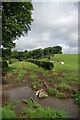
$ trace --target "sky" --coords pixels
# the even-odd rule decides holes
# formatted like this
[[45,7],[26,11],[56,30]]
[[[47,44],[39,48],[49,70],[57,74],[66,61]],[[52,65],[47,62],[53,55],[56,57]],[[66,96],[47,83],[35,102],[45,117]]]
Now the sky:
[[15,50],[23,51],[26,50],[33,50],[39,48],[43,48],[53,46],[61,46],[62,48],[63,53],[67,53],[65,54],[72,53],[78,53],[78,3],[76,2],[33,2],[33,8],[34,8],[33,12],[32,17],[34,20],[32,23],[31,27],[31,31],[28,32],[28,35],[24,35],[26,36],[24,37],[19,38],[19,40],[15,40],[16,45]]

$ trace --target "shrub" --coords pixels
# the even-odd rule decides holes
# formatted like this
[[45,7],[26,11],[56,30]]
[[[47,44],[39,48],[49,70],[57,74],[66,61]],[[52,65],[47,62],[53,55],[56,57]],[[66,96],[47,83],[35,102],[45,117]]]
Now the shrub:
[[47,91],[48,93],[54,96],[55,95],[56,95],[58,91],[54,88],[48,88]]
[[34,72],[30,72],[30,78],[35,79],[39,78],[38,77]]
[[6,60],[3,60],[2,63],[2,68],[7,68],[8,66],[8,64]]
[[80,104],[80,93],[75,93],[73,99],[74,99],[74,103],[78,104],[79,106]]
[[61,83],[59,86],[59,88],[66,90],[71,90],[70,86],[64,83]]
[[12,64],[12,61],[10,59],[9,64]]
[[36,60],[30,59],[32,60],[28,60],[26,61],[31,62],[38,65],[40,67],[42,67],[49,70],[53,69],[54,65],[53,66],[53,62],[48,62],[44,61],[46,62]]
[[2,118],[11,118],[9,119],[13,118],[16,118],[16,114],[11,110],[10,109],[9,107],[3,107],[2,110]]
[[11,59],[9,62],[9,64],[11,64],[19,61],[17,60],[19,59]]
[[19,72],[16,80],[20,81],[22,79],[20,78],[24,78],[22,77],[28,72],[25,70],[21,69]]
[[67,96],[62,92],[57,92],[56,97],[61,98],[65,98]]
[[31,86],[34,87],[34,86],[38,87],[39,86],[39,82],[35,81],[36,82],[33,82]]
[[34,108],[39,108],[41,106],[37,103],[31,101],[33,100],[29,99],[28,101],[30,106],[32,106]]
[[36,119],[40,118],[45,119],[46,118],[51,119],[52,118],[53,119],[54,118],[58,120],[60,118],[64,118],[65,120],[68,116],[67,112],[60,110],[54,110],[49,107],[44,108],[42,107],[38,107],[38,108],[34,110],[30,109],[28,109],[29,118],[38,118]]
[[50,59],[50,57],[47,58]]
[[53,62],[42,62],[42,67],[46,69],[50,69],[49,70],[53,69],[54,65],[53,66]]

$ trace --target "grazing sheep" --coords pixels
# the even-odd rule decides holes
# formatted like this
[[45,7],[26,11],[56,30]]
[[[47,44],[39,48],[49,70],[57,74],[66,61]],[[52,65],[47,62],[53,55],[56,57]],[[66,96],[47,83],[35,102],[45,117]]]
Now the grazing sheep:
[[60,64],[64,64],[64,62],[60,62]]

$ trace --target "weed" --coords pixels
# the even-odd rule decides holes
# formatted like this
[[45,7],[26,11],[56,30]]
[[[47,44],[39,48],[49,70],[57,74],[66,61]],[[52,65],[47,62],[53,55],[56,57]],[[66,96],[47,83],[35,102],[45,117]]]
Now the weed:
[[50,78],[48,78],[49,83],[50,82],[52,82],[54,81]]
[[74,103],[78,104],[79,106],[80,104],[80,92],[75,93],[77,94],[74,94],[73,100],[74,98]]
[[57,90],[54,88],[48,88],[47,91],[49,94],[53,95],[53,96],[57,94]]
[[[14,111],[10,109],[11,105],[9,105],[7,106],[2,108],[2,118],[11,118],[9,119],[13,118],[16,118],[17,117]],[[14,108],[13,107],[13,109],[14,109]]]
[[63,81],[65,80],[61,77],[58,77],[58,81],[62,82]]
[[29,99],[28,101],[30,106],[32,106],[34,108],[39,108],[41,106],[38,104],[31,101],[33,100]]
[[71,87],[65,83],[61,83],[59,86],[60,89],[69,90],[71,90]]
[[30,78],[35,79],[39,78],[38,77],[34,72],[30,72]]
[[58,118],[56,119],[62,118],[66,119],[68,116],[68,115],[65,111],[59,110],[54,110],[49,107],[43,108],[44,107],[40,107],[35,110],[28,109],[29,117],[30,118],[38,118],[36,119],[41,118],[43,119],[46,118],[52,119],[50,118],[54,119],[52,118]]
[[38,87],[40,85],[39,82],[35,81],[36,82],[33,82],[31,86],[34,87],[34,86]]
[[18,72],[18,68],[15,68],[11,71],[15,74]]
[[56,97],[61,98],[65,98],[67,96],[62,92],[57,92]]
[[21,69],[18,74],[17,79],[18,81],[22,80],[20,79],[23,78],[24,74],[28,73],[27,72],[26,70]]

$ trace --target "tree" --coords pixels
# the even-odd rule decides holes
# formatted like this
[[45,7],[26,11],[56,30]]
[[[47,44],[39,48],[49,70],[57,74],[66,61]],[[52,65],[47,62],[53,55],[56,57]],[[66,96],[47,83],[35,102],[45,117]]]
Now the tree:
[[11,48],[15,46],[15,43],[14,45],[13,40],[17,39],[18,38],[22,35],[24,35],[24,33],[28,33],[28,32],[30,29],[31,24],[33,20],[31,14],[32,16],[32,13],[33,7],[31,2],[3,2],[2,4],[3,8],[2,15],[2,43],[3,47],[7,48]]
[[54,46],[56,47],[53,47],[53,53],[56,54],[62,54],[62,47],[58,46]]
[[44,51],[44,55],[48,55],[49,53],[49,49],[48,48],[44,48],[43,53]]
[[32,58],[38,58],[42,57],[43,53],[42,49],[40,48],[41,49],[36,49],[32,51],[31,50],[31,54]]

